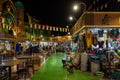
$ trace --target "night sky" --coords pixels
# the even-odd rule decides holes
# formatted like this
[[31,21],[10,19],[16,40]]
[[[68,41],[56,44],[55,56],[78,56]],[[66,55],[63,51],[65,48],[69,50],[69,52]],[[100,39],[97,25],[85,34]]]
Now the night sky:
[[[72,7],[74,0],[11,0],[15,2],[18,1],[22,2],[24,4],[25,12],[34,17],[40,21],[40,24],[46,24],[52,26],[62,27],[66,27],[68,25],[74,24],[75,21],[71,22],[68,18],[68,17],[75,12],[72,11]],[[76,13],[75,15],[77,15]]]
[[[31,16],[39,20],[40,24],[59,27],[64,27],[69,26],[73,27],[73,26],[80,16],[82,12],[81,11],[83,10],[76,11],[78,12],[73,11],[73,9],[72,8],[74,3],[76,2],[80,2],[80,1],[84,2],[87,6],[87,8],[89,7],[92,2],[93,4],[93,0],[92,0],[11,0],[15,2],[18,1],[22,2],[24,5],[25,10],[25,14],[27,13]],[[99,9],[99,11],[116,11],[120,11],[120,5],[117,0],[94,0],[95,1],[97,2],[98,1],[100,2],[96,4],[93,8],[96,8],[96,10],[99,5],[99,8],[100,8],[103,3],[110,3],[107,8],[103,8],[102,10]],[[69,16],[73,16],[74,18],[74,20],[72,21],[69,20]],[[25,19],[26,21],[26,16]],[[102,1],[102,4],[101,3]]]

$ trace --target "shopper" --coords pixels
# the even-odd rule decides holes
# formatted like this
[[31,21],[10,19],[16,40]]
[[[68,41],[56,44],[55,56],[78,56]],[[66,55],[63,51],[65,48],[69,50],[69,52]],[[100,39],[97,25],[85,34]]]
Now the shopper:
[[66,67],[66,53],[63,53],[62,64],[63,64],[63,68]]
[[67,62],[69,63],[70,61],[70,64],[73,60],[73,59],[69,53],[67,56]]

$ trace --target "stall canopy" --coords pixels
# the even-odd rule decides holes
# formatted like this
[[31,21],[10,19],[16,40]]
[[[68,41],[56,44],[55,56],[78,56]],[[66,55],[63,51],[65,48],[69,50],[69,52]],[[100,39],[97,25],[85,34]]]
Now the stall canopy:
[[9,34],[2,31],[0,31],[0,39],[3,40],[15,40],[15,37],[14,36]]

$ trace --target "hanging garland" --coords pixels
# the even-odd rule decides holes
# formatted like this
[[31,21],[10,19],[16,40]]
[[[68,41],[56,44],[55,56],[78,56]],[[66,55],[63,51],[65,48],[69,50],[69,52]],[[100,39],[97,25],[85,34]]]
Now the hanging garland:
[[40,29],[45,30],[56,31],[65,32],[69,32],[69,28],[65,28],[52,26],[46,25],[36,24],[32,24],[31,22],[30,27],[31,28]]
[[52,31],[52,26],[50,26],[50,31]]
[[43,31],[45,28],[45,26],[43,24],[42,27]]
[[[35,29],[47,30],[54,31],[66,32],[70,32],[68,31],[71,29],[67,28],[58,27],[46,25],[36,24],[31,24],[33,23],[29,24],[30,28]],[[8,24],[7,24],[0,22],[0,27],[3,29],[7,29],[8,30],[12,29],[14,31],[18,33],[20,32],[23,33],[21,29],[17,27],[17,29],[15,26]],[[24,34],[26,34],[25,31]]]
[[41,26],[39,24],[38,29],[41,29]]

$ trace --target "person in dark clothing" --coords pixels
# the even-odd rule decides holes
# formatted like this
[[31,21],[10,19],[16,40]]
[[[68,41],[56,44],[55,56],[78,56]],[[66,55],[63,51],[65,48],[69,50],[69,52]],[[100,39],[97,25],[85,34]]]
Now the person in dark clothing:
[[39,54],[39,48],[38,50],[39,46],[34,46],[33,49],[33,54],[36,54],[36,56],[38,52]]
[[33,51],[32,49],[32,45],[30,45],[29,48],[28,48],[26,53],[30,55],[32,55]]
[[67,62],[66,59],[66,53],[64,53],[63,56],[62,60],[63,68],[66,67]]
[[62,59],[63,68],[66,67],[66,59]]

